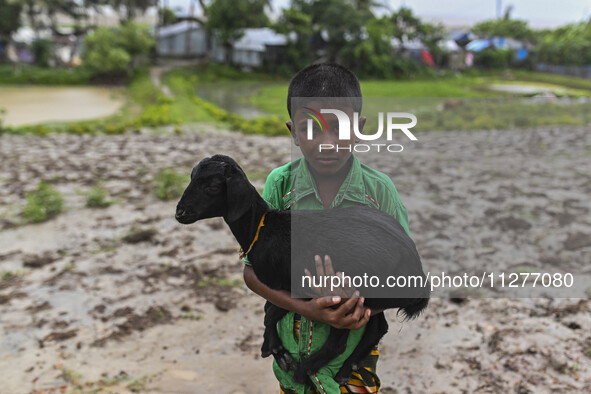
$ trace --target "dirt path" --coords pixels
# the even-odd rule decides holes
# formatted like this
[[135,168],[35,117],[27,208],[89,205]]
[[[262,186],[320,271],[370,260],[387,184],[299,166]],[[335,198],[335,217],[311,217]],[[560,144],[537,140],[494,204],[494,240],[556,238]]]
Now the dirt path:
[[[263,301],[243,286],[236,244],[222,220],[213,219],[182,227],[173,218],[176,201],[162,202],[153,195],[153,181],[160,170],[168,167],[186,175],[198,160],[213,153],[230,152],[260,190],[266,172],[290,159],[289,139],[238,135],[203,125],[186,125],[180,135],[166,128],[155,133],[112,136],[53,135],[48,137],[0,136],[0,320],[0,368],[4,377],[0,392],[13,393],[110,390],[114,392],[191,393],[277,393],[269,359],[260,359]],[[361,159],[391,175],[408,209],[411,229],[426,270],[456,272],[479,270],[561,272],[576,272],[577,285],[571,292],[582,297],[591,287],[589,265],[591,258],[591,168],[591,132],[581,128],[551,128],[516,132],[436,133],[419,136],[419,143],[407,146],[403,155]],[[414,322],[398,322],[394,311],[386,311],[391,329],[382,342],[379,370],[385,393],[528,392],[589,392],[591,385],[591,305],[587,299],[555,298],[549,289],[533,298],[508,298],[503,294],[462,293],[468,299],[437,291],[426,313]],[[19,216],[25,204],[25,193],[34,189],[42,178],[64,194],[66,211],[53,220],[37,225],[21,225]],[[85,193],[99,181],[117,203],[101,210],[85,208]]]
[[161,89],[162,93],[168,97],[173,97],[174,95],[168,86],[165,85],[161,80],[161,76],[165,73],[175,68],[192,66],[196,66],[202,64],[204,60],[198,59],[189,59],[185,60],[179,59],[174,60],[161,60],[158,65],[151,67],[149,71],[150,77],[154,85],[160,89]]

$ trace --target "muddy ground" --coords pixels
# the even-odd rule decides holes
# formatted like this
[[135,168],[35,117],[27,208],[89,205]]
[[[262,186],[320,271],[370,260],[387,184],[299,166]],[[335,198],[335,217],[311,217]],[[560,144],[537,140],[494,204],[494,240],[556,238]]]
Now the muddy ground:
[[[246,136],[222,131],[208,125],[186,125],[181,135],[169,129],[117,136],[0,136],[0,364],[2,393],[57,392],[278,393],[269,358],[261,360],[263,301],[243,285],[236,243],[221,219],[206,220],[187,227],[174,221],[175,201],[158,201],[153,191],[155,175],[165,167],[187,175],[198,160],[213,153],[229,153],[242,165],[260,191],[267,171],[290,160],[289,139]],[[573,273],[575,286],[561,292],[549,288],[521,289],[513,293],[487,283],[480,289],[462,288],[450,293],[438,288],[427,311],[416,321],[401,322],[392,311],[386,311],[391,330],[382,341],[378,370],[384,393],[527,392],[589,392],[591,388],[591,268],[591,134],[587,128],[547,128],[535,130],[419,134],[417,143],[404,143],[404,153],[373,156],[361,155],[361,160],[391,175],[408,209],[411,230],[427,272],[438,273]],[[42,224],[26,224],[21,217],[26,195],[43,179],[65,195],[65,212]],[[115,203],[103,209],[85,208],[86,192],[99,182]]]

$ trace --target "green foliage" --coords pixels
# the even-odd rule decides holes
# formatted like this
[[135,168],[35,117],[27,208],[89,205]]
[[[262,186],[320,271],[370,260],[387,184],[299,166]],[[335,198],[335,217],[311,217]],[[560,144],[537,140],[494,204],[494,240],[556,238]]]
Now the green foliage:
[[507,14],[507,17],[482,21],[475,24],[472,30],[475,34],[486,37],[508,37],[520,40],[525,40],[534,41],[535,35],[533,31],[529,28],[527,21],[522,20],[510,19]]
[[113,74],[118,75],[130,73],[131,56],[120,45],[117,31],[104,27],[100,27],[95,32],[88,35],[85,40],[85,45],[82,54],[82,58],[85,67],[89,68],[94,74],[98,75]]
[[118,35],[118,44],[133,58],[143,55],[148,55],[155,42],[150,34],[148,26],[135,23],[127,23],[119,28]]
[[481,99],[473,98],[468,100],[462,99],[454,99],[455,105],[447,109],[438,109],[426,108],[415,113],[418,119],[417,130],[467,130],[512,129],[556,125],[569,125],[582,126],[591,123],[591,116],[588,115],[588,104],[572,104],[567,106],[556,103],[543,103],[535,104],[515,98],[505,99]]
[[105,27],[101,27],[86,37],[84,49],[82,53],[82,58],[84,65],[90,69],[95,75],[101,75],[130,76],[136,65],[136,59],[141,55],[147,55],[154,44],[154,40],[150,35],[147,27],[133,23],[129,23],[114,29]]
[[49,69],[36,66],[32,66],[20,65],[17,67],[6,65],[0,65],[0,84],[23,84],[46,85],[79,85],[88,83],[91,74],[88,70],[80,67],[72,69],[53,68]]
[[140,392],[146,389],[148,381],[148,376],[144,376],[142,377],[134,380],[126,386],[126,388],[133,392]]
[[243,34],[242,29],[256,27],[264,27],[268,25],[269,21],[264,11],[267,0],[216,0],[207,7],[207,12],[208,18],[206,24],[206,28],[211,32],[215,31],[222,43],[227,47],[234,41],[239,39]]
[[172,9],[164,7],[160,10],[159,11],[159,16],[163,26],[166,26],[171,25],[177,22],[177,17],[175,13]]
[[552,31],[547,31],[540,35],[540,42],[534,49],[534,57],[540,62],[552,64],[569,65],[573,65],[578,66],[591,64],[591,19],[590,21],[566,25],[558,28]]
[[11,35],[19,29],[21,25],[20,20],[20,16],[22,8],[22,4],[20,1],[0,0],[0,43],[4,47],[9,40]]
[[287,132],[285,127],[285,123],[281,121],[278,117],[273,116],[267,117],[258,117],[254,119],[247,119],[239,115],[226,111],[207,101],[195,96],[193,100],[198,105],[205,110],[214,118],[222,122],[228,123],[235,130],[240,131],[246,134],[257,134],[275,136],[285,136]]
[[170,200],[179,198],[188,184],[190,179],[188,176],[176,173],[169,169],[165,169],[160,171],[155,179],[154,192],[157,197],[162,200]]
[[52,48],[53,46],[51,41],[46,39],[40,39],[33,42],[32,46],[32,50],[35,60],[35,62],[38,66],[46,68],[48,67],[51,59],[52,53]]
[[371,7],[376,4],[372,1],[326,0],[293,0],[290,8],[285,9],[273,29],[284,34],[294,32],[297,39],[288,41],[283,64],[275,64],[271,70],[285,75],[292,74],[319,57],[342,64],[353,70],[358,76],[374,78],[413,77],[425,71],[426,67],[411,60],[402,58],[393,53],[391,39],[397,38],[401,41],[408,39],[420,39],[429,49],[435,59],[441,58],[441,50],[437,45],[444,35],[443,26],[426,23],[415,15],[410,8],[402,7],[388,15],[384,15],[378,18],[371,12]]
[[104,189],[99,186],[95,186],[88,192],[86,202],[86,207],[93,208],[102,208],[110,206],[113,202],[108,199],[108,194]]
[[24,219],[35,223],[44,221],[53,217],[62,212],[63,206],[63,200],[60,193],[44,182],[40,182],[36,190],[26,194],[27,203],[23,212]]
[[104,3],[111,6],[118,13],[121,24],[126,24],[131,22],[135,17],[145,13],[148,9],[148,8],[159,5],[157,0],[98,0],[100,5]]
[[476,53],[474,59],[474,64],[481,67],[485,68],[494,69],[503,69],[509,67],[512,59],[513,55],[511,50],[507,49],[486,48],[486,49]]

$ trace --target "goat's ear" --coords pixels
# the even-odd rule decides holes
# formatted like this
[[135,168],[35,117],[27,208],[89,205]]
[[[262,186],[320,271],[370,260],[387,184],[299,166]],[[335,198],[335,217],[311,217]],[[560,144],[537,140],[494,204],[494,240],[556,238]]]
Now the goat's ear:
[[236,220],[246,213],[251,207],[253,200],[253,188],[244,174],[239,173],[235,173],[226,178],[227,200],[227,215],[226,220],[230,223]]

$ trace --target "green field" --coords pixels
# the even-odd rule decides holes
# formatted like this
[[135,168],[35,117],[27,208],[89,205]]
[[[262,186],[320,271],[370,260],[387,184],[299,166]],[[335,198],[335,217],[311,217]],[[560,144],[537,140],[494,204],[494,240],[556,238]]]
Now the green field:
[[[411,112],[419,118],[416,130],[469,130],[530,127],[544,125],[591,125],[591,103],[580,98],[591,98],[591,81],[578,78],[538,73],[521,70],[485,73],[472,70],[463,74],[448,74],[435,78],[408,80],[360,80],[364,99],[364,112],[368,117],[367,130],[377,127],[377,119],[370,115],[383,111]],[[198,122],[215,122],[226,128],[251,134],[286,135],[284,123],[288,118],[286,98],[289,80],[259,73],[244,73],[227,66],[211,65],[199,67],[173,69],[163,76],[163,81],[170,89],[175,97],[166,97],[152,82],[146,69],[137,72],[126,89],[127,103],[119,113],[106,119],[81,122],[57,123],[8,129],[3,132],[47,134],[51,132],[88,133],[119,133],[142,128]],[[232,96],[245,110],[265,114],[254,119],[247,118],[225,107],[224,102],[197,96],[196,91],[206,87],[215,92]],[[521,94],[492,90],[491,85],[552,91],[557,96],[564,96],[570,101],[531,99],[532,93]]]

